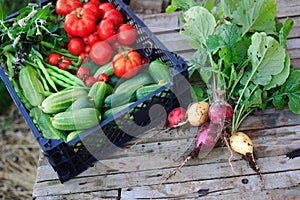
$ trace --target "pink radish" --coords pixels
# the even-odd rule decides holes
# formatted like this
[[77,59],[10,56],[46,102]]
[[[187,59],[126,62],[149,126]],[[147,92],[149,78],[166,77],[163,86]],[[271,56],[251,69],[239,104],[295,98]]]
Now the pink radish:
[[233,116],[233,110],[231,106],[231,105],[224,101],[217,101],[210,106],[208,114],[210,119],[212,123],[220,125],[227,123],[231,121]]
[[186,113],[186,110],[185,109],[181,107],[178,107],[174,109],[169,113],[168,117],[168,121],[171,127],[176,126],[180,124],[180,123],[184,121]]

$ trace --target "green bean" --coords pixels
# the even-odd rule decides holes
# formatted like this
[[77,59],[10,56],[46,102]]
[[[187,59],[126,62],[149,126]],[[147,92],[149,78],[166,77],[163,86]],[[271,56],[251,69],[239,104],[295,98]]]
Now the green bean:
[[50,88],[49,88],[47,80],[44,78],[42,74],[40,69],[35,70],[37,71],[37,73],[41,80],[45,91],[48,92],[50,92]]
[[57,66],[53,66],[49,64],[45,63],[46,66],[51,69],[65,76],[76,83],[77,85],[81,86],[85,86],[84,82],[76,76],[67,71],[61,69],[56,67]]
[[48,81],[51,87],[56,91],[58,91],[54,82],[51,78],[48,72],[42,62],[39,57],[35,55],[35,58],[38,66],[41,70],[45,77]]
[[65,76],[61,74],[60,74],[55,71],[51,69],[47,69],[49,73],[51,76],[57,78],[55,79],[59,79],[59,80],[64,82],[70,85],[75,85],[76,83]]
[[50,75],[50,76],[56,84],[57,84],[65,88],[67,88],[72,86],[74,85],[70,85],[70,84],[63,81],[56,77],[57,76]]

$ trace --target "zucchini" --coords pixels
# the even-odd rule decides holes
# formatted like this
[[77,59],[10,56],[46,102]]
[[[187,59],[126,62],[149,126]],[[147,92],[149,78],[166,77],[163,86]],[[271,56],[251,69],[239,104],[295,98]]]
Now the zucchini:
[[170,82],[171,78],[170,70],[169,68],[163,61],[159,60],[154,60],[149,64],[148,69],[150,75],[156,83],[161,84]]
[[99,124],[101,117],[100,112],[95,108],[84,108],[80,109],[69,111],[62,112],[55,114],[53,118],[51,118],[52,123],[53,127],[54,127],[59,130],[69,131],[80,130],[88,129]]
[[104,112],[102,118],[103,116],[103,120],[108,119],[108,118],[113,116],[115,114],[130,106],[133,102],[129,103],[116,107],[109,109]]
[[105,73],[106,74],[109,76],[112,76],[114,74],[112,62],[110,62],[102,66],[100,66],[94,74],[94,77],[97,78],[99,74]]
[[76,88],[73,88],[68,90],[64,90],[54,93],[51,94],[51,95],[44,99],[40,107],[40,110],[41,108],[43,112],[48,113],[57,113],[65,110],[76,100],[82,97],[84,97],[88,95],[87,89],[80,87]]
[[114,93],[123,92],[132,92],[136,91],[136,90],[144,85],[150,84],[154,82],[153,81],[149,75],[148,73],[140,73],[135,76],[123,82],[117,86]]
[[27,67],[22,67],[19,73],[19,83],[25,97],[29,102],[32,106],[36,106],[40,105],[45,98],[44,91],[44,89],[42,83],[38,77],[38,76],[34,68],[30,66],[25,66]]
[[69,111],[78,109],[87,108],[91,108],[95,107],[95,103],[93,99],[92,98],[88,96],[83,96],[85,97],[82,97],[74,101],[71,105],[71,106],[66,109],[66,111]]
[[35,107],[30,110],[30,115],[34,122],[37,126],[39,129],[42,136],[42,137],[50,139],[63,139],[65,142],[67,139],[65,133],[53,127],[51,120],[50,115],[47,114],[42,112],[38,107]]
[[104,100],[106,96],[111,94],[113,89],[112,88],[112,87],[104,82],[95,82],[90,89],[88,95],[90,97],[94,100],[95,106],[96,109],[101,110],[102,106],[103,106]]
[[146,96],[147,95],[155,91],[161,87],[162,87],[162,85],[156,84],[152,84],[150,85],[144,86],[140,88],[136,91],[136,99],[139,100]]

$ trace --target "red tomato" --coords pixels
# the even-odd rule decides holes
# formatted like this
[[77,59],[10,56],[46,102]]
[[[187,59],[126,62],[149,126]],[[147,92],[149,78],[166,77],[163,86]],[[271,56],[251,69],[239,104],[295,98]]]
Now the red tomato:
[[84,48],[84,52],[89,53],[91,49],[91,46],[90,45],[86,45]]
[[98,7],[100,6],[101,2],[98,0],[90,0],[89,3],[93,3],[94,4]]
[[97,21],[100,17],[100,12],[98,6],[91,2],[88,2],[84,4],[83,7],[83,8],[88,9],[92,12],[94,13],[96,19]]
[[106,11],[103,16],[103,19],[112,19],[110,20],[114,21],[116,27],[119,27],[122,23],[123,25],[124,20],[123,16],[119,11],[115,9],[111,9],[111,10]]
[[149,59],[147,57],[143,57],[142,60],[142,65],[146,65],[149,64]]
[[48,61],[50,65],[52,65],[57,66],[59,61],[60,60],[62,56],[60,54],[56,53],[53,53],[48,56]]
[[92,44],[94,44],[98,41],[99,41],[100,38],[99,37],[98,33],[92,33],[90,34],[84,38],[84,42],[89,45],[92,46],[94,45]]
[[102,82],[108,83],[109,81],[109,76],[107,74],[103,73],[102,73],[98,75],[97,80],[97,81]]
[[88,87],[90,87],[97,81],[95,77],[93,76],[87,76],[84,80],[85,85]]
[[119,42],[124,45],[130,45],[134,43],[136,39],[137,35],[137,33],[136,29],[132,26],[128,24],[122,24],[118,29],[117,33],[117,37]]
[[81,66],[77,68],[76,73],[77,77],[83,80],[89,75],[89,69],[87,67]]
[[110,19],[102,19],[98,26],[98,30],[97,30],[100,40],[107,41],[105,42],[111,43],[115,41],[116,40],[115,33],[115,26],[114,22]]
[[67,70],[69,69],[67,67],[72,65],[72,63],[70,59],[65,57],[61,57],[63,58],[59,61],[58,66],[60,69],[68,71]]
[[74,10],[65,17],[64,26],[65,31],[69,34],[74,36],[78,36],[83,37],[93,32],[95,28],[96,19],[93,12],[92,13],[89,9],[81,8],[76,8],[78,9]]
[[113,57],[113,61],[112,61],[114,73],[117,77],[129,78],[132,77],[137,74],[137,73],[141,67],[141,58],[140,54],[137,51],[133,50],[128,50],[117,54]]
[[60,15],[66,15],[73,11],[74,10],[80,7],[81,7],[81,3],[80,0],[57,0],[56,5],[56,13]]
[[112,54],[113,52],[111,47],[107,42],[103,41],[98,41],[93,45],[89,54],[91,60],[97,64],[103,65],[109,62],[112,56]]
[[87,52],[83,52],[78,55],[82,58],[82,63],[86,63],[88,55],[88,53]]
[[83,52],[85,47],[84,42],[81,38],[76,37],[69,39],[68,47],[68,51],[73,55],[78,55],[82,52]]
[[115,9],[115,6],[112,4],[108,2],[106,2],[99,5],[100,16],[103,17],[104,13],[107,11],[112,10],[110,9]]

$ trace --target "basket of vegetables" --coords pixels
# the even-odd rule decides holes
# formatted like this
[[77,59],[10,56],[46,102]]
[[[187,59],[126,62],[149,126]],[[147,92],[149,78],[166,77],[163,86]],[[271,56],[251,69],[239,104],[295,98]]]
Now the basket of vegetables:
[[136,138],[140,134],[166,121],[167,113],[177,106],[186,106],[192,101],[188,84],[187,65],[183,59],[168,51],[146,26],[122,1],[116,0],[103,1],[95,0],[86,1],[72,0],[67,1],[60,0],[56,1],[42,1],[36,4],[31,4],[10,16],[6,16],[1,8],[1,27],[0,76],[14,101],[41,147],[50,164],[56,172],[61,182],[68,181],[88,168],[98,160],[106,157],[129,141]]

